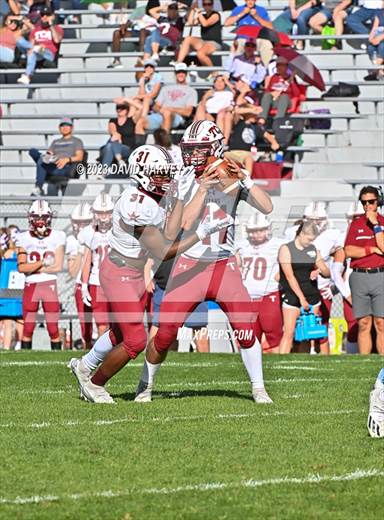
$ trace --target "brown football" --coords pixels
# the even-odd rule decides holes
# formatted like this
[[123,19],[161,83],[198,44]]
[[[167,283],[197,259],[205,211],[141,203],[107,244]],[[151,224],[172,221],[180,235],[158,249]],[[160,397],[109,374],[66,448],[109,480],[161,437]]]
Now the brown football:
[[221,190],[228,188],[231,185],[237,182],[238,178],[237,175],[232,172],[226,159],[222,159],[215,157],[209,157],[207,162],[209,166],[215,166],[215,171],[219,174],[218,177],[220,181],[220,185],[217,185],[217,188]]

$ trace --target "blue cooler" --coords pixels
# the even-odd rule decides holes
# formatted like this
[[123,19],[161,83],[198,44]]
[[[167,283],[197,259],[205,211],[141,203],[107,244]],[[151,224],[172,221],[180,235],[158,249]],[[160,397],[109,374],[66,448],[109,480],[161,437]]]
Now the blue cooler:
[[17,265],[17,259],[15,258],[6,259],[2,258],[0,266],[0,317],[17,317],[22,316],[22,298],[24,282],[24,276],[18,272]]
[[323,338],[328,336],[327,326],[322,323],[321,317],[314,314],[312,305],[309,310],[310,311],[305,311],[303,307],[300,310],[300,315],[297,319],[295,331],[295,341],[299,342]]

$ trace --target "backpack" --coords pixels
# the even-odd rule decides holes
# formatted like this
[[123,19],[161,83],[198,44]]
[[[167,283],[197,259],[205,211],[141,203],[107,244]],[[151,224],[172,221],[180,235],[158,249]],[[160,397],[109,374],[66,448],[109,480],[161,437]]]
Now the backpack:
[[[322,95],[323,99],[327,97],[358,97],[360,94],[360,90],[358,86],[343,82],[339,82],[337,85],[333,85],[329,90]],[[353,106],[354,104],[356,114],[360,113],[357,101],[353,101]]]
[[304,126],[304,119],[299,119],[287,117],[282,117],[280,118],[275,118],[272,126],[273,132],[277,140],[280,145],[281,149],[285,149],[294,143],[298,136],[303,132]]

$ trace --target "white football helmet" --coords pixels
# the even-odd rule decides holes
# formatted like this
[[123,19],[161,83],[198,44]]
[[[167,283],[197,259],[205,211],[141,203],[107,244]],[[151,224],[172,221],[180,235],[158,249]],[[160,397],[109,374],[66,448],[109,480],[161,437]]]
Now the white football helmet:
[[48,202],[42,199],[38,199],[33,202],[28,211],[28,219],[31,231],[38,235],[42,237],[48,235],[51,229],[52,212],[49,206]]
[[219,127],[214,122],[203,120],[194,122],[186,129],[180,142],[180,145],[185,166],[194,166],[196,177],[200,176],[203,172],[207,165],[207,161],[208,157],[224,158],[224,137]]
[[71,216],[71,221],[74,234],[76,236],[82,228],[92,223],[93,218],[93,214],[91,206],[86,201],[77,205],[73,210]]
[[99,232],[104,233],[110,229],[112,225],[112,216],[114,205],[111,196],[108,194],[103,192],[98,195],[93,203],[92,208],[94,217],[95,227]]
[[348,211],[346,215],[348,219],[352,219],[355,217],[359,215],[364,215],[365,213],[362,203],[360,201],[356,201],[351,203],[348,209]]
[[177,168],[170,154],[164,147],[157,145],[142,145],[135,149],[130,155],[128,161],[128,168],[129,176],[137,181],[144,190],[150,193],[161,197],[168,189],[171,181]]
[[325,204],[324,202],[312,202],[306,206],[304,212],[304,219],[314,221],[317,225],[319,233],[323,232],[326,228],[328,224],[328,217]]
[[267,216],[261,213],[262,212],[257,212],[252,215],[247,222],[246,227],[247,236],[248,240],[251,245],[259,245],[265,242],[270,239],[271,235],[271,223]]

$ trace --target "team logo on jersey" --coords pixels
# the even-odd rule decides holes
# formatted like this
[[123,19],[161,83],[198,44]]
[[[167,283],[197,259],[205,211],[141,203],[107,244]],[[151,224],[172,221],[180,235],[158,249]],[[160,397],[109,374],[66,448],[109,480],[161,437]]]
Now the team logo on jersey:
[[309,256],[312,258],[315,258],[316,256],[316,251],[308,251],[307,254]]
[[136,222],[137,221],[139,220],[140,216],[140,214],[136,214],[135,212],[131,213],[128,213],[128,217],[132,220]]

